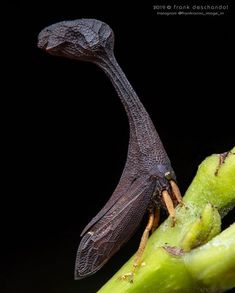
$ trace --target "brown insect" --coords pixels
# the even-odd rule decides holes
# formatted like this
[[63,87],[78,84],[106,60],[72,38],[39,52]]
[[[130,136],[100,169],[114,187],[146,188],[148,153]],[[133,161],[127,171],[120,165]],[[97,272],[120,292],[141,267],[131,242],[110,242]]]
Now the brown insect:
[[155,229],[158,223],[160,207],[167,208],[174,225],[175,219],[174,205],[182,200],[179,190],[176,183],[176,178],[169,159],[153,124],[143,105],[118,64],[113,53],[114,41],[114,33],[108,25],[98,20],[92,19],[81,19],[72,21],[65,21],[54,24],[42,30],[38,38],[38,46],[53,55],[62,56],[78,60],[88,61],[96,64],[104,71],[111,81],[127,113],[130,127],[130,137],[126,164],[117,187],[106,204],[84,229],[81,234],[82,238],[77,253],[75,272],[75,279],[80,279],[95,273],[109,260],[132,235],[140,223],[145,213],[149,212],[149,219],[148,224],[144,232],[134,261],[131,279],[140,262],[150,231]]

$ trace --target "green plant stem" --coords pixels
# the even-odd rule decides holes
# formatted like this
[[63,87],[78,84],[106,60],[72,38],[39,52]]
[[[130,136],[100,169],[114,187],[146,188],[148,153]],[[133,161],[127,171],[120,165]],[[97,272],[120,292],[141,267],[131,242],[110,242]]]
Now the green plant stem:
[[[220,155],[213,155],[209,157],[202,162],[194,179],[187,191],[184,197],[185,205],[179,205],[176,209],[176,224],[173,228],[170,217],[153,233],[149,240],[142,259],[142,264],[137,270],[132,284],[128,280],[123,280],[122,276],[131,272],[133,263],[133,256],[99,291],[99,293],[146,292],[183,292],[223,292],[227,289],[235,286],[234,254],[235,252],[234,248],[235,234],[233,225],[225,231],[220,234],[221,218],[230,210],[235,206],[235,148],[233,148],[224,161]],[[218,279],[222,279],[219,283]]]
[[187,268],[190,272],[194,279],[197,280],[201,288],[205,288],[208,290],[205,292],[222,292],[226,290],[235,286],[235,223],[221,233],[206,244],[200,247],[193,250],[189,253],[185,253],[184,261]]

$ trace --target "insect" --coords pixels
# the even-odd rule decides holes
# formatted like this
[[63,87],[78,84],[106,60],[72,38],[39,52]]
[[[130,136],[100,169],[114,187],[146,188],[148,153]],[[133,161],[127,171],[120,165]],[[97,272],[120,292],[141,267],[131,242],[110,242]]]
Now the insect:
[[78,20],[60,22],[47,27],[40,32],[38,39],[38,47],[43,49],[50,54],[94,63],[103,70],[111,81],[124,107],[128,117],[130,132],[127,158],[125,166],[119,182],[111,197],[101,210],[84,229],[81,234],[82,238],[77,253],[75,268],[75,279],[80,279],[93,274],[101,268],[120,248],[130,238],[137,228],[146,212],[149,216],[149,220],[140,242],[139,248],[135,256],[132,273],[132,278],[136,269],[140,264],[141,259],[150,231],[155,229],[158,223],[160,207],[166,208],[174,224],[175,220],[175,205],[182,200],[176,181],[176,178],[169,159],[157,132],[148,114],[115,58],[113,50],[114,46],[114,35],[112,30],[106,23],[93,19],[80,19]]

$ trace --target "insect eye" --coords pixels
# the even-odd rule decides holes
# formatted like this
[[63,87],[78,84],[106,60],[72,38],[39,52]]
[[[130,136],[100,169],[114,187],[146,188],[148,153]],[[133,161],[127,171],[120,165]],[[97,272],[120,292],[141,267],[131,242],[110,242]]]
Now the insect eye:
[[171,172],[169,171],[164,174],[164,175],[167,180],[171,180],[172,178]]

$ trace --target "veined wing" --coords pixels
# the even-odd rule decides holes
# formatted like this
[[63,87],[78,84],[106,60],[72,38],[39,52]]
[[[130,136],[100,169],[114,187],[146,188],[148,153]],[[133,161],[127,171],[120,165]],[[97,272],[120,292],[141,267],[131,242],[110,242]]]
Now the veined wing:
[[111,209],[83,236],[78,249],[75,268],[75,279],[80,279],[92,274],[99,270],[120,248],[132,235],[140,223],[148,206],[155,187],[155,182],[146,178],[144,182],[137,182],[131,192],[131,194],[121,197]]
[[81,236],[82,236],[111,209],[116,203],[123,195],[132,194],[131,189],[133,188],[133,184],[139,179],[137,174],[141,174],[144,178],[145,174],[144,166],[143,168],[142,164],[138,160],[139,156],[137,154],[139,151],[135,135],[131,132],[128,150],[127,159],[124,169],[118,184],[113,193],[103,208],[99,212],[87,225],[82,231]]

